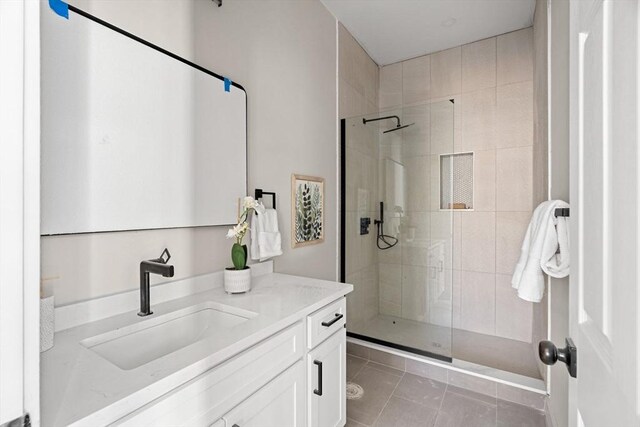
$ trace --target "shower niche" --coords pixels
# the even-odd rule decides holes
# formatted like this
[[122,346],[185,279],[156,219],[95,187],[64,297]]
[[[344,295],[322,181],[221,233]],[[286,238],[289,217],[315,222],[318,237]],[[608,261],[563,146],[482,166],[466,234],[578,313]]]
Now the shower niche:
[[469,210],[473,209],[473,188],[474,156],[472,152],[465,153],[445,154],[441,155],[439,164],[440,168],[440,209],[447,210]]

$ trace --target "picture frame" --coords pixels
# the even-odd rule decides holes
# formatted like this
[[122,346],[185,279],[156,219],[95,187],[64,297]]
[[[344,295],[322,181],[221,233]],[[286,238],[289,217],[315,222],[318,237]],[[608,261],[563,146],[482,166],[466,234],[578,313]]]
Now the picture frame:
[[291,238],[292,248],[297,248],[317,244],[324,242],[324,230],[325,226],[324,219],[325,208],[324,204],[325,196],[325,182],[324,178],[296,174],[292,174],[291,181]]

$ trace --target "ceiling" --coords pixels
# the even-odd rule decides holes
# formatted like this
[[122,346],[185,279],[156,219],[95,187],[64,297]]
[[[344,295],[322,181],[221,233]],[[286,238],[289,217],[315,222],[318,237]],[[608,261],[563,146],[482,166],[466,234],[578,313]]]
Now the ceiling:
[[324,4],[358,41],[378,65],[385,65],[449,48],[527,27],[532,25],[535,5],[535,0],[320,0]]

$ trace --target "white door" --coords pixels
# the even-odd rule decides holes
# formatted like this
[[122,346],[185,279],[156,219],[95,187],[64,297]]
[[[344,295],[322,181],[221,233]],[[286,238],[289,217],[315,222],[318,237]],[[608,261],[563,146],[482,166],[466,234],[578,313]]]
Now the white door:
[[335,333],[329,338],[318,346],[307,355],[307,374],[308,418],[308,427],[343,427],[346,422],[346,330],[342,327],[341,330]]
[[[304,427],[305,405],[304,401],[305,391],[304,363],[299,361],[267,384],[228,413],[223,416],[227,427]],[[214,423],[212,427],[218,425]]]
[[640,344],[638,275],[639,259],[639,166],[638,132],[639,120],[638,35],[639,8],[637,0],[571,0],[571,212],[572,254],[570,319],[571,333],[577,347],[577,379],[570,382],[569,425],[590,427],[615,426],[640,426],[638,350]]
[[25,2],[18,0],[0,1],[0,103],[0,426],[29,412],[34,426],[39,424],[39,299],[38,295],[39,281],[39,76],[39,2]]

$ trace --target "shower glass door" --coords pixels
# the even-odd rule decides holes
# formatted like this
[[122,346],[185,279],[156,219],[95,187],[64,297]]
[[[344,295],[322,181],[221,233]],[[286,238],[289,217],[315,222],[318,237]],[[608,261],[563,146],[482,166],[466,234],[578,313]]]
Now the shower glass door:
[[462,206],[457,199],[454,174],[461,172],[453,166],[454,102],[446,100],[342,120],[342,243],[341,260],[343,281],[354,285],[354,292],[347,297],[349,320],[347,324],[349,336],[444,360],[451,360],[452,323],[453,211]]

